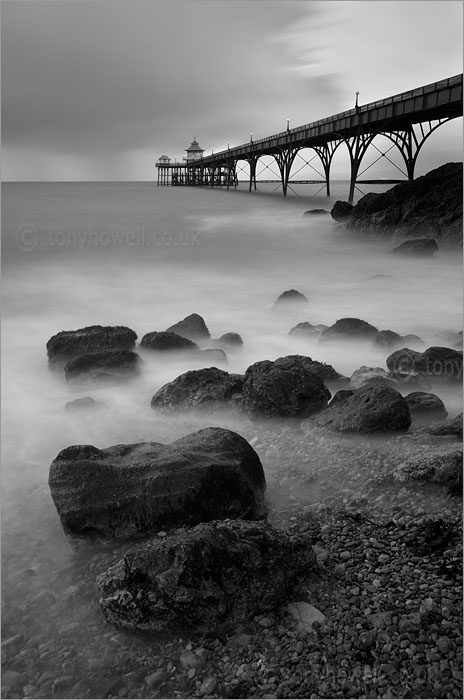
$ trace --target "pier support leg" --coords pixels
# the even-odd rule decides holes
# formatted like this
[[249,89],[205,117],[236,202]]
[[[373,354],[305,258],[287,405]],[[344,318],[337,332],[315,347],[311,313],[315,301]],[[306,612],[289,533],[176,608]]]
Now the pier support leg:
[[368,147],[377,134],[368,133],[364,133],[360,130],[356,136],[350,137],[344,139],[348,149],[350,157],[351,170],[350,175],[350,186],[348,202],[352,204],[354,199],[354,195],[356,186],[356,181],[360,165]]
[[274,157],[278,165],[281,177],[282,187],[282,192],[284,197],[287,197],[287,192],[291,169],[295,158],[298,152],[299,148],[292,148],[288,149],[283,149],[278,153],[274,154]]
[[250,169],[249,188],[249,192],[253,191],[252,190],[252,186],[253,186],[255,191],[256,191],[256,172],[257,158],[249,158],[248,161]]
[[326,193],[327,197],[330,197],[330,170],[333,157],[336,150],[343,141],[343,138],[338,140],[329,142],[323,146],[316,146],[312,148],[318,155],[322,163],[326,182]]
[[450,120],[450,116],[445,118],[411,125],[408,129],[396,132],[382,133],[397,146],[403,158],[405,164],[408,180],[412,181],[414,178],[414,173],[415,167],[420,150],[428,137],[440,126]]

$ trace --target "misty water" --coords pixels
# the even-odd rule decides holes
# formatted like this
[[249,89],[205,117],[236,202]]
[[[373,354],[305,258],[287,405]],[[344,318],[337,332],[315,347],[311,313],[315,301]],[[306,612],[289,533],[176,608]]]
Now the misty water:
[[[348,376],[362,365],[385,367],[385,355],[367,347],[323,346],[287,334],[299,322],[330,325],[340,318],[353,316],[401,334],[418,334],[429,345],[447,345],[450,337],[461,328],[461,256],[444,250],[429,258],[403,259],[391,255],[392,241],[359,240],[347,235],[329,216],[302,216],[310,208],[330,208],[335,199],[347,199],[347,183],[335,184],[330,201],[322,193],[314,197],[303,190],[286,200],[270,191],[249,194],[244,186],[238,191],[158,187],[152,183],[3,184],[2,191],[2,276],[3,280],[2,379],[2,569],[5,637],[20,633],[43,641],[42,666],[32,661],[31,678],[51,667],[46,638],[54,636],[54,660],[64,664],[70,639],[86,639],[95,656],[96,626],[102,624],[96,598],[76,601],[76,555],[68,545],[50,496],[47,482],[50,463],[61,449],[71,444],[90,444],[100,447],[146,440],[168,442],[207,425],[222,425],[252,437],[254,428],[247,420],[233,416],[163,416],[150,409],[150,399],[157,389],[191,367],[187,362],[162,362],[154,355],[137,349],[143,360],[141,376],[120,386],[67,385],[62,373],[48,371],[46,341],[55,333],[95,324],[130,326],[141,338],[146,332],[165,329],[193,312],[203,317],[214,339],[231,330],[242,335],[244,349],[229,353],[226,371],[243,373],[252,362],[300,353],[333,365],[338,372]],[[271,307],[281,292],[294,288],[307,296],[308,305],[278,313]],[[91,412],[65,412],[65,403],[86,394],[106,404],[104,409]],[[460,411],[460,395],[439,393],[451,418]],[[63,607],[64,590],[74,602]],[[26,643],[24,659],[32,658]]]

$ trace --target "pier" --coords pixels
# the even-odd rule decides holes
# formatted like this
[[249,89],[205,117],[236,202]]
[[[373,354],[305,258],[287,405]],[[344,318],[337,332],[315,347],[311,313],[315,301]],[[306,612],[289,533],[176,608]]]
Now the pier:
[[[259,159],[264,156],[273,156],[278,167],[280,179],[273,181],[282,186],[283,197],[287,195],[288,186],[292,183],[321,183],[330,197],[330,170],[334,154],[342,143],[348,150],[350,161],[350,181],[349,202],[353,201],[361,163],[369,147],[378,135],[386,136],[399,150],[405,165],[405,180],[413,180],[417,158],[424,143],[438,127],[451,120],[463,116],[463,75],[459,74],[418,88],[363,105],[305,125],[290,129],[288,120],[285,131],[254,141],[251,133],[249,142],[206,156],[194,138],[184,162],[171,162],[167,156],[161,156],[156,165],[158,172],[157,185],[162,186],[184,185],[208,187],[236,188],[238,184],[239,161],[243,161],[249,165],[248,191],[256,190],[256,172]],[[291,169],[300,150],[309,148],[314,150],[314,157],[319,159],[322,171],[320,180],[291,180]],[[363,180],[369,184],[401,181],[403,180]],[[387,155],[381,152],[380,157]]]

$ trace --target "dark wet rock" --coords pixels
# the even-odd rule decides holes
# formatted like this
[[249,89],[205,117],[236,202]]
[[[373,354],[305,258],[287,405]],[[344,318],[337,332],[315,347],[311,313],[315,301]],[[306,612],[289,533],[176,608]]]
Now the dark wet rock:
[[230,374],[225,371],[215,367],[188,371],[160,388],[153,397],[151,401],[151,407],[165,411],[195,409],[215,410],[221,408],[230,406],[232,397],[242,391],[244,379],[242,375]]
[[87,395],[86,397],[78,398],[66,403],[65,406],[66,411],[94,410],[104,407],[103,403],[95,400]]
[[239,348],[243,347],[243,340],[239,334],[234,332],[229,332],[224,334],[219,338],[214,340],[215,345],[223,349],[228,350]]
[[393,331],[389,330],[381,330],[373,339],[374,345],[386,350],[391,350],[397,348],[401,345],[403,341],[403,337],[397,333]]
[[303,216],[309,216],[324,215],[329,214],[331,213],[327,210],[323,209],[311,209],[313,210],[308,210],[304,212]]
[[264,512],[264,498],[265,480],[259,457],[246,440],[236,433],[220,428],[206,428],[166,445],[154,442],[118,445],[101,450],[89,445],[69,447],[60,452],[50,466],[49,483],[52,497],[66,534],[72,539],[79,538],[98,541],[123,540],[147,535],[163,528],[194,524],[215,519],[261,517]]
[[445,406],[439,397],[432,393],[422,392],[419,391],[410,393],[404,397],[409,407],[411,416],[415,419],[419,419],[423,421],[430,420],[435,420],[444,418],[448,415]]
[[338,222],[345,222],[349,220],[352,215],[354,206],[344,201],[336,201],[330,213],[333,219]]
[[343,390],[336,393],[328,408],[314,417],[313,421],[308,421],[308,425],[314,425],[338,432],[355,432],[366,433],[400,431],[404,431],[409,428],[411,421],[408,404],[399,392],[381,382],[374,382],[355,390]]
[[[297,355],[280,358],[273,362],[268,360],[256,362],[246,370],[242,393],[238,402],[242,409],[252,418],[279,416],[299,418],[303,418],[321,410],[327,406],[330,394],[321,375],[324,371],[322,363],[316,363],[307,357]],[[335,371],[332,367],[326,366],[328,372]]]
[[410,346],[413,348],[417,348],[423,346],[424,346],[424,341],[418,336],[414,334],[408,334],[404,336],[403,337],[403,344],[406,346]]
[[297,324],[297,325],[290,329],[289,334],[291,336],[305,337],[309,337],[313,338],[319,335],[325,327],[321,331],[321,326],[315,326],[308,322],[302,322]]
[[348,389],[358,389],[370,383],[374,382],[376,383],[381,382],[388,386],[395,387],[397,384],[396,380],[392,377],[383,369],[378,367],[374,368],[365,366],[362,366],[351,375]]
[[426,256],[432,255],[440,249],[434,238],[419,238],[417,239],[409,239],[403,242],[392,250],[392,253],[405,255]]
[[194,313],[186,317],[182,320],[166,329],[166,332],[171,332],[194,341],[199,340],[205,340],[210,338],[210,333],[203,318],[199,315]]
[[199,350],[198,345],[187,338],[173,332],[164,331],[160,332],[153,331],[144,335],[141,341],[141,347],[151,350],[163,352],[168,351],[184,351]]
[[367,322],[356,318],[343,318],[336,321],[336,323],[324,330],[319,339],[319,343],[333,342],[360,341],[373,341],[378,334],[378,329]]
[[462,487],[463,467],[463,453],[462,448],[457,448],[453,445],[446,448],[428,446],[427,449],[409,457],[395,468],[393,475],[396,480],[401,482],[414,481],[422,481],[443,484],[452,488]]
[[135,376],[139,373],[140,358],[136,353],[128,350],[106,350],[106,351],[91,353],[79,356],[66,364],[64,370],[67,381],[91,380],[94,381],[110,381],[127,379]]
[[137,334],[129,328],[122,326],[105,326],[95,325],[71,331],[61,331],[50,339],[47,343],[47,352],[50,365],[64,365],[70,360],[81,355],[104,350],[130,350],[134,348]]
[[189,632],[216,634],[245,623],[258,614],[270,611],[286,602],[289,594],[301,575],[308,575],[315,564],[315,558],[308,535],[293,535],[264,523],[232,520],[202,524],[181,534],[175,534],[163,540],[152,539],[141,547],[128,551],[119,562],[97,577],[97,584],[101,596],[99,602],[106,620],[111,624],[128,631],[182,633]]
[[462,379],[463,357],[463,352],[452,348],[433,346],[426,349],[423,354],[426,367],[426,375],[431,378],[431,381],[437,380],[441,382],[461,383]]
[[435,238],[439,243],[462,246],[463,227],[462,212],[462,193],[463,189],[462,170],[462,163],[448,163],[412,181],[399,184],[384,193],[374,194],[370,193],[358,201],[346,226],[347,230],[351,230],[378,237],[422,238],[426,236]]
[[308,303],[307,297],[298,291],[293,289],[284,292],[278,297],[274,304],[274,308],[281,306],[285,306],[286,307],[290,305]]
[[438,436],[444,436],[453,435],[457,437],[462,439],[463,435],[463,414],[461,413],[453,419],[449,421],[438,426],[435,426],[429,429],[430,434]]

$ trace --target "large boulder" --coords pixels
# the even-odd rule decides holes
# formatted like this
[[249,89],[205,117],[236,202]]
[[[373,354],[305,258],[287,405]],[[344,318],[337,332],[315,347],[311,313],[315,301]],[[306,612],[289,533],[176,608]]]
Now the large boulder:
[[302,338],[314,338],[320,335],[327,327],[327,326],[321,324],[317,325],[313,325],[308,322],[301,322],[295,326],[290,329],[289,334],[290,336],[294,336]]
[[396,254],[420,256],[428,256],[432,255],[439,250],[438,244],[436,242],[434,238],[419,238],[415,239],[408,239],[404,241],[399,245],[392,249],[392,253]]
[[306,296],[298,291],[294,289],[289,289],[291,290],[284,291],[277,299],[274,304],[274,308],[282,307],[286,308],[290,306],[296,305],[307,304],[308,300]]
[[225,371],[215,367],[191,370],[178,376],[177,378],[161,387],[152,398],[151,407],[165,411],[199,409],[214,410],[230,406],[232,397],[242,391],[244,379],[242,375],[230,374]]
[[337,342],[345,342],[350,341],[359,342],[366,341],[371,342],[378,334],[378,329],[367,322],[356,318],[343,318],[336,321],[336,323],[324,330],[319,339],[318,343]]
[[95,325],[71,331],[62,331],[50,338],[47,344],[47,352],[50,365],[64,365],[70,360],[84,354],[105,350],[130,350],[134,348],[137,334],[129,328],[122,326],[105,326]]
[[143,348],[159,352],[174,351],[178,351],[182,352],[186,351],[199,350],[198,345],[191,340],[176,333],[164,331],[165,332],[158,332],[154,331],[144,335],[140,343]]
[[427,449],[410,456],[396,467],[392,475],[396,480],[404,482],[411,481],[422,481],[443,484],[453,489],[462,488],[463,478],[463,453],[462,449],[451,446],[447,448],[440,447],[434,448],[428,445]]
[[418,391],[416,392],[412,392],[405,396],[405,399],[408,404],[411,416],[415,419],[423,421],[436,420],[444,418],[448,415],[445,406],[439,397],[432,393]]
[[199,340],[206,340],[210,338],[210,333],[203,318],[195,313],[186,317],[182,320],[166,329],[166,332],[172,332],[194,341]]
[[347,202],[338,200],[340,201],[336,201],[330,213],[333,219],[338,222],[347,222],[352,215],[354,209],[353,205]]
[[140,368],[140,357],[135,352],[128,350],[106,350],[106,351],[91,353],[79,356],[67,363],[64,369],[66,380],[69,382],[85,380],[98,381],[118,381],[128,379],[138,375]]
[[243,340],[239,333],[232,332],[228,332],[213,341],[216,346],[225,350],[232,350],[240,348],[243,346]]
[[311,415],[325,408],[331,395],[320,375],[323,370],[321,363],[315,363],[308,357],[295,355],[280,358],[273,362],[268,360],[256,362],[246,370],[242,393],[239,402],[241,407],[251,418],[270,417],[280,416],[284,417],[303,418]]
[[342,390],[336,393],[328,408],[317,415],[312,421],[308,421],[308,425],[314,425],[338,432],[352,432],[367,433],[401,431],[405,431],[409,428],[411,421],[408,404],[399,392],[381,382],[367,384],[356,390]]
[[369,194],[359,200],[353,210],[345,228],[374,236],[406,238],[430,236],[434,238],[440,243],[462,245],[463,228],[462,213],[463,188],[462,163],[448,163],[412,181],[399,184],[384,193]]
[[168,445],[154,442],[117,445],[102,450],[90,445],[68,447],[60,452],[50,466],[49,483],[52,497],[65,532],[73,541],[77,538],[100,541],[123,540],[144,536],[162,529],[224,518],[260,518],[264,512],[265,477],[258,455],[244,438],[234,432],[220,428],[207,428],[186,436]]
[[230,520],[225,522],[210,522],[161,540],[152,539],[141,547],[128,551],[121,560],[96,578],[101,597],[99,602],[106,620],[121,629],[136,632],[152,632],[217,634],[246,623],[257,614],[270,611],[286,602],[291,589],[298,585],[300,577],[307,576],[315,565],[315,557],[308,535],[295,535],[263,523]]
[[413,334],[409,334],[405,336],[402,336],[395,332],[390,330],[382,330],[374,337],[373,342],[375,346],[382,350],[390,352],[405,346],[420,347],[424,345],[424,341],[418,336]]
[[430,434],[438,436],[456,436],[462,440],[463,436],[463,413],[461,413],[453,419],[447,422],[440,425],[434,426],[429,429]]
[[433,346],[428,348],[423,353],[407,348],[403,348],[394,352],[386,358],[386,363],[388,368],[395,377],[403,381],[411,381],[419,377],[433,383],[461,384],[462,378],[462,369],[463,355],[462,351],[444,347]]
[[358,389],[368,384],[380,382],[388,386],[394,387],[397,383],[384,369],[378,367],[374,368],[365,366],[362,366],[353,373],[350,379],[348,389]]

